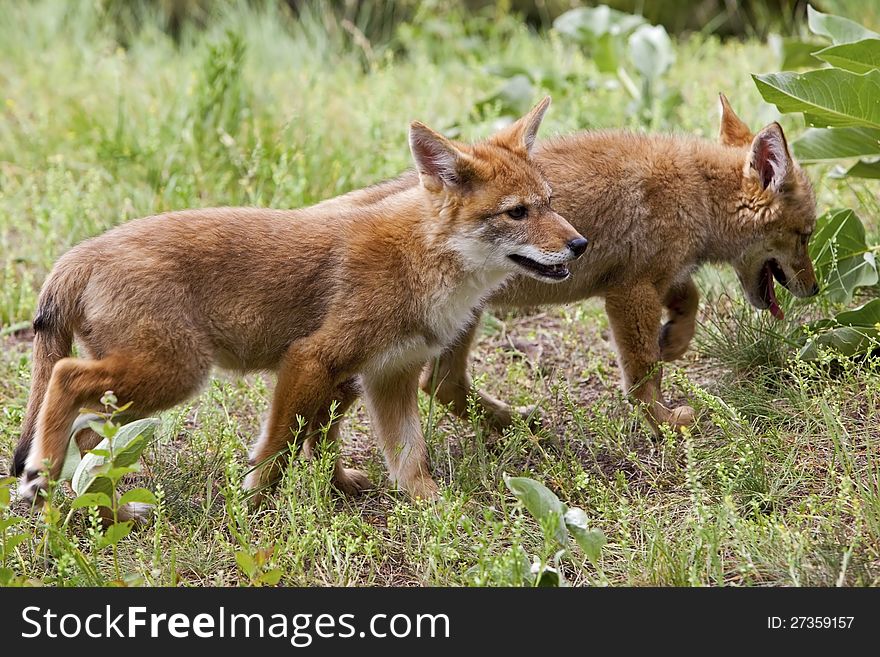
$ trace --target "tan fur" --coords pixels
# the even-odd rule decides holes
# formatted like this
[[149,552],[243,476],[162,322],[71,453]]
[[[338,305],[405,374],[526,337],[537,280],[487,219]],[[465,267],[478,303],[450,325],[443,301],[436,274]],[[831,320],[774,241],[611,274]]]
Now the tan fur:
[[[699,298],[690,274],[705,262],[733,264],[750,302],[760,309],[768,306],[760,288],[765,262],[775,258],[788,280],[788,289],[797,296],[809,296],[818,290],[806,243],[815,225],[815,200],[810,182],[790,156],[780,126],[772,124],[754,136],[721,96],[721,144],[684,136],[648,135],[616,131],[584,132],[539,143],[534,155],[553,188],[553,205],[592,241],[584,257],[572,266],[572,278],[554,287],[525,277],[515,277],[489,300],[492,306],[507,308],[573,302],[596,296],[604,298],[618,355],[624,389],[645,406],[654,431],[664,422],[678,428],[692,423],[695,414],[689,406],[669,410],[662,402],[660,361],[671,361],[683,355],[693,337]],[[468,353],[476,331],[475,322],[450,350],[424,371],[421,387],[430,392],[436,382],[438,399],[464,415],[472,385],[468,370]],[[478,397],[490,423],[501,429],[512,421],[512,409],[482,392]],[[347,202],[368,205],[382,198],[382,186],[347,195]],[[773,164],[781,171],[778,181],[772,177]],[[766,144],[780,147],[771,152]]]
[[[666,408],[660,395],[661,363],[683,355],[694,333],[699,296],[690,274],[703,263],[732,263],[750,302],[758,308],[768,307],[761,288],[764,265],[773,258],[785,274],[788,289],[799,298],[817,293],[818,287],[807,245],[815,224],[815,199],[809,180],[789,155],[780,126],[772,124],[754,136],[734,113],[722,95],[721,144],[681,136],[653,136],[614,131],[581,133],[541,143],[535,155],[554,190],[554,206],[592,241],[584,257],[572,267],[572,279],[553,288],[518,276],[491,298],[491,305],[503,308],[573,302],[593,296],[604,297],[625,389],[644,406],[653,429],[665,422],[676,428],[693,423],[694,413],[690,407]],[[422,379],[427,390],[433,377],[442,382],[437,392],[439,399],[465,414],[471,383],[467,368],[467,354],[475,333],[475,324],[453,349],[446,352]],[[511,423],[511,408],[481,392],[480,400],[491,423],[501,428]],[[779,163],[787,167],[778,179],[764,184]],[[782,149],[769,154],[765,144],[781,145]],[[788,161],[767,161],[772,154]],[[668,320],[660,326],[664,309]]]
[[[294,435],[298,415],[306,419],[308,435],[329,421],[328,407],[335,398],[343,412],[359,394],[358,376],[362,379],[374,424],[394,481],[413,496],[435,496],[416,404],[419,371],[426,360],[439,354],[474,318],[474,309],[513,272],[525,271],[507,256],[524,251],[540,253],[543,264],[557,266],[579,255],[583,238],[549,206],[549,187],[528,154],[548,102],[548,98],[523,119],[487,141],[470,146],[453,143],[420,124],[411,125],[410,140],[421,182],[395,187],[367,207],[342,200],[295,211],[230,208],[181,211],[132,221],[75,247],[59,260],[43,288],[39,304],[31,400],[15,462],[24,473],[21,496],[31,499],[45,482],[40,472],[48,461],[48,475],[58,477],[72,424],[81,407],[95,407],[104,390],[113,390],[120,401],[131,401],[136,415],[156,413],[198,393],[214,365],[240,371],[268,370],[277,372],[277,383],[264,432],[253,451],[247,488],[259,489],[278,477],[285,448],[306,438]],[[350,493],[369,484],[363,473],[336,466],[336,484]],[[515,220],[506,213],[511,198],[528,207],[528,220]],[[89,358],[67,358],[74,334]]]

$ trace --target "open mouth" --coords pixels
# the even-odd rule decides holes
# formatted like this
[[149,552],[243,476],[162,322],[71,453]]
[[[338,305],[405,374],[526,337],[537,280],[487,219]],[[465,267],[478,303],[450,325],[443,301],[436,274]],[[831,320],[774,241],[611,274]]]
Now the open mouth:
[[545,265],[524,256],[516,254],[511,254],[508,257],[522,267],[540,276],[551,280],[558,281],[563,280],[569,277],[570,273],[565,264]]
[[775,259],[771,259],[766,262],[762,268],[760,276],[759,287],[763,301],[767,304],[772,315],[779,320],[784,319],[784,314],[779,305],[775,292],[775,284],[774,279],[787,288],[788,280],[784,272]]

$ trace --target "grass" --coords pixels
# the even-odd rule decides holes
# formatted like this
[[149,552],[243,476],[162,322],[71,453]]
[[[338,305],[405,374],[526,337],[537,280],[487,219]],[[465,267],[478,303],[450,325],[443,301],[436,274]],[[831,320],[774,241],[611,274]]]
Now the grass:
[[[530,476],[544,483],[569,505],[581,507],[609,540],[596,566],[576,548],[563,558],[564,575],[574,585],[868,585],[880,583],[880,485],[878,481],[878,366],[867,360],[832,368],[795,362],[784,331],[746,307],[731,270],[707,268],[697,277],[704,296],[697,339],[688,355],[666,370],[667,395],[697,408],[700,421],[690,434],[654,442],[622,396],[601,303],[594,301],[487,319],[472,365],[481,387],[515,404],[541,404],[546,421],[536,434],[523,425],[498,437],[421,399],[431,459],[444,499],[435,506],[412,503],[390,486],[361,405],[351,412],[344,430],[344,458],[367,470],[377,489],[353,500],[332,490],[330,459],[292,463],[268,506],[250,513],[240,491],[248,444],[257,434],[273,382],[263,375],[236,378],[220,373],[193,402],[163,413],[159,439],[146,453],[143,470],[126,482],[159,492],[162,503],[154,522],[119,543],[120,570],[136,582],[158,585],[233,585],[258,583],[240,567],[236,552],[260,555],[262,570],[278,569],[284,585],[521,585],[531,558],[553,556],[538,527],[506,490],[502,474]],[[55,259],[74,243],[128,219],[175,208],[221,205],[300,206],[395,175],[409,165],[405,128],[414,117],[467,138],[488,134],[499,109],[473,110],[504,81],[488,69],[511,63],[559,73],[543,136],[583,128],[639,125],[627,112],[628,96],[577,50],[551,33],[536,34],[515,17],[501,13],[439,21],[424,9],[387,43],[368,43],[327,16],[307,14],[300,21],[271,9],[261,12],[223,3],[201,32],[185,28],[177,45],[149,18],[123,41],[98,4],[45,1],[3,5],[0,23],[0,241],[0,472],[6,471],[29,392],[30,320],[40,284]],[[761,102],[748,73],[777,70],[773,51],[761,42],[724,42],[701,36],[677,42],[677,60],[667,80],[687,101],[661,127],[715,138],[718,91],[724,90],[744,120],[756,126],[776,116]],[[62,538],[47,531],[46,518],[26,517],[18,527],[33,536],[8,555],[5,564],[28,581],[59,585],[103,584],[115,579],[111,553],[95,550],[97,520],[80,511]],[[857,207],[876,244],[878,208],[870,188],[833,181],[814,172],[822,207],[842,204]],[[800,128],[792,117],[782,117],[790,134]],[[74,559],[75,549],[90,557],[85,564]]]

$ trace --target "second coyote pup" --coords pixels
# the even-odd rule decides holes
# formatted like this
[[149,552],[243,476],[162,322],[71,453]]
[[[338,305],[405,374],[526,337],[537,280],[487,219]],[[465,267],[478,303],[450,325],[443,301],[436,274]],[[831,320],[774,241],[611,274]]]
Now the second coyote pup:
[[[96,407],[103,392],[110,389],[142,416],[185,401],[199,390],[215,364],[234,370],[274,370],[278,381],[265,428],[252,453],[253,469],[245,485],[256,490],[279,476],[279,456],[293,440],[298,415],[307,420],[307,434],[327,423],[331,402],[337,400],[340,414],[358,396],[360,376],[375,431],[394,481],[412,496],[431,498],[437,490],[430,475],[417,407],[418,376],[425,361],[437,355],[473,321],[474,307],[515,271],[550,283],[568,278],[567,263],[585,251],[587,241],[550,207],[550,188],[529,155],[549,101],[548,97],[519,121],[485,141],[470,146],[451,142],[418,122],[411,125],[409,139],[419,182],[398,190],[366,209],[339,199],[294,211],[235,208],[189,210],[134,220],[79,245],[60,258],[41,291],[36,318],[31,392],[13,471],[22,477],[19,496],[30,501],[46,483],[43,470],[56,479],[62,466],[72,424],[81,408]],[[335,482],[342,490],[353,491],[369,486],[365,474],[336,465]],[[69,358],[73,338],[77,338],[88,358]]]
[[[814,193],[807,177],[790,155],[781,127],[773,122],[754,136],[721,95],[720,144],[694,138],[646,135],[615,131],[583,132],[543,142],[535,150],[535,157],[554,189],[554,204],[575,227],[590,236],[591,244],[566,283],[553,287],[518,276],[493,296],[489,303],[500,308],[571,302],[595,296],[604,298],[625,389],[644,406],[655,432],[661,422],[677,427],[692,423],[695,414],[690,407],[667,408],[661,399],[659,362],[676,359],[686,351],[694,332],[699,295],[690,274],[704,262],[731,263],[751,305],[782,316],[774,290],[774,278],[798,298],[816,294],[819,288],[807,247],[816,222]],[[464,415],[471,383],[467,368],[468,354],[477,324],[437,361],[438,399]],[[491,422],[501,428],[511,422],[511,408],[481,393],[478,398]],[[425,375],[424,384],[427,390],[433,377]],[[661,324],[664,308],[668,319]]]

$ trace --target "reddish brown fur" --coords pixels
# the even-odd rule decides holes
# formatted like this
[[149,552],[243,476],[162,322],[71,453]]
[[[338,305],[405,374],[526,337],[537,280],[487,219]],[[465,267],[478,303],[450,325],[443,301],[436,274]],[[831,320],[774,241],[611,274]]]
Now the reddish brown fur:
[[[781,127],[773,123],[755,137],[734,113],[722,95],[721,145],[688,137],[643,135],[620,132],[584,132],[542,143],[535,154],[554,190],[554,204],[579,231],[590,236],[591,244],[584,257],[572,267],[572,278],[562,285],[548,286],[517,276],[490,300],[498,308],[573,302],[593,296],[604,297],[621,369],[624,389],[645,406],[655,432],[661,422],[677,427],[692,423],[695,414],[689,406],[669,409],[662,403],[660,362],[681,357],[694,334],[699,295],[690,274],[704,262],[733,263],[750,301],[758,308],[768,307],[760,289],[760,276],[769,257],[775,259],[788,277],[788,287],[797,297],[815,294],[818,288],[807,244],[815,223],[815,200],[810,182],[788,153]],[[464,414],[471,385],[466,358],[477,325],[438,361],[435,375],[441,383],[437,398]],[[787,167],[777,189],[768,188],[768,145],[781,143]],[[480,392],[479,397],[490,421],[500,428],[511,423],[511,408]],[[664,308],[668,321],[660,325]],[[430,375],[422,381],[428,390]]]
[[[44,482],[38,473],[48,461],[50,477],[58,477],[72,424],[80,408],[95,407],[104,391],[112,390],[141,416],[168,408],[197,393],[215,364],[238,371],[269,370],[277,372],[277,383],[264,433],[254,449],[248,487],[257,490],[277,477],[281,463],[274,457],[296,440],[297,415],[306,418],[310,435],[329,420],[327,409],[335,398],[343,411],[358,395],[357,375],[362,378],[373,420],[394,480],[412,496],[433,497],[437,488],[430,476],[416,405],[419,372],[425,360],[439,354],[473,319],[473,309],[517,267],[506,255],[528,247],[568,261],[576,256],[571,244],[581,236],[549,207],[547,185],[528,155],[549,98],[516,124],[483,143],[470,146],[451,143],[419,123],[412,126],[411,141],[422,183],[398,185],[366,207],[341,199],[295,211],[230,208],[190,210],[134,220],[75,247],[59,260],[40,294],[31,398],[15,462],[25,475],[22,497],[31,497]],[[364,474],[337,466],[336,483],[352,492],[369,485]],[[530,206],[529,222],[515,221],[502,213],[513,196]],[[75,334],[89,358],[67,358]]]
[[[534,154],[553,189],[554,204],[591,243],[584,257],[572,267],[572,277],[563,284],[551,286],[522,276],[514,278],[491,299],[490,304],[503,308],[573,302],[595,296],[604,298],[619,358],[624,388],[646,406],[647,416],[655,432],[661,422],[680,427],[693,422],[693,410],[686,406],[669,410],[660,395],[661,361],[675,360],[685,352],[693,336],[699,298],[690,274],[703,262],[733,263],[750,301],[759,308],[767,308],[760,289],[762,267],[770,256],[778,260],[789,279],[788,287],[797,297],[816,293],[817,284],[806,244],[815,223],[815,200],[810,182],[790,156],[780,127],[773,123],[754,136],[722,96],[721,144],[688,137],[636,134],[618,131],[583,132],[541,143]],[[423,389],[432,390],[432,381],[438,382],[437,398],[464,415],[472,385],[468,370],[468,354],[476,329],[476,324],[424,374]],[[479,392],[479,400],[490,422],[500,428],[511,424],[511,409],[501,402]],[[382,186],[346,195],[347,202],[368,205],[382,198]],[[773,178],[771,155],[786,161],[777,189],[766,186]]]

